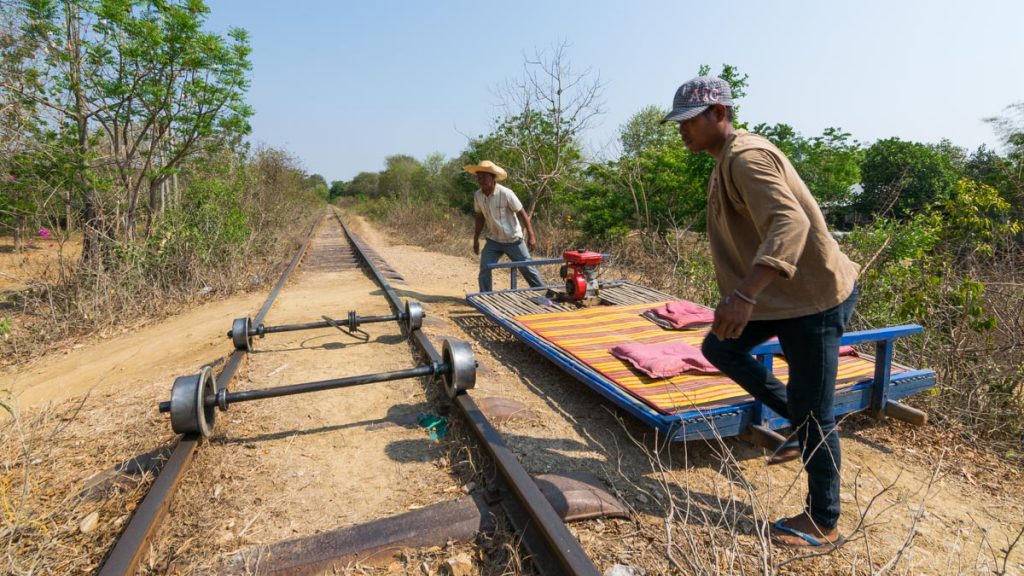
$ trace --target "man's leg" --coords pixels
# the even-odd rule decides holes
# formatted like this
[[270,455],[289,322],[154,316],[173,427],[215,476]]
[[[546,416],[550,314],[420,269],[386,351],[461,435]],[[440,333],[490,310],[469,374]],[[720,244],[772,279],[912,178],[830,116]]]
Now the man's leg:
[[775,330],[775,321],[752,321],[747,324],[739,338],[720,340],[713,334],[709,333],[703,341],[702,352],[706,358],[727,376],[737,383],[755,398],[782,416],[788,418],[787,387],[750,354],[751,349],[776,335]]
[[832,531],[838,523],[840,509],[840,481],[841,457],[839,437],[835,429],[834,398],[840,340],[856,302],[857,294],[853,293],[843,304],[821,313],[780,322],[778,336],[789,366],[788,398],[789,418],[797,433],[808,478],[807,513],[819,529]]
[[497,263],[500,259],[504,251],[502,249],[500,244],[490,239],[486,239],[485,243],[480,256],[480,265],[478,277],[479,288],[481,292],[488,292],[492,291],[492,270],[486,267],[487,265]]
[[[512,261],[519,262],[530,260],[531,258],[525,239],[515,244],[505,244],[506,252]],[[529,266],[527,267],[519,268],[520,273],[531,287],[538,287],[544,284],[535,266]]]

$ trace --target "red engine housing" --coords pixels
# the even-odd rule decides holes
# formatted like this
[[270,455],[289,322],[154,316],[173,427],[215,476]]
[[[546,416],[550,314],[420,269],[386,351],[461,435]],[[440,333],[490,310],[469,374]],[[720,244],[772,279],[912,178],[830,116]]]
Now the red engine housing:
[[602,261],[602,253],[586,250],[574,250],[572,251],[563,251],[563,259],[569,264],[574,264],[586,266],[594,266],[599,265]]
[[595,275],[596,268],[603,260],[601,253],[585,250],[563,251],[563,258],[567,264],[563,268],[563,276],[565,280],[565,294],[568,300],[578,301],[596,296],[599,287]]

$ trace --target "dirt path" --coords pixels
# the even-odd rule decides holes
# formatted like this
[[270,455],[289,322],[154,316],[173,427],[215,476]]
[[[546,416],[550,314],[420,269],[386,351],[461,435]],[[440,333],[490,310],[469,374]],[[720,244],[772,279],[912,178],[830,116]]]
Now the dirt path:
[[[843,422],[843,527],[854,539],[839,552],[823,557],[793,560],[800,552],[766,550],[760,537],[762,522],[798,511],[804,488],[798,465],[767,468],[759,451],[737,441],[676,445],[660,450],[652,433],[493,325],[465,303],[464,293],[476,290],[476,263],[467,249],[467,257],[445,256],[408,245],[356,219],[356,229],[406,280],[394,286],[401,296],[424,302],[431,337],[452,336],[471,341],[481,365],[476,395],[518,399],[539,416],[534,422],[512,421],[500,429],[530,473],[587,471],[596,475],[635,512],[631,520],[580,522],[570,526],[602,572],[619,563],[652,573],[759,573],[761,565],[773,565],[782,573],[869,574],[893,562],[888,574],[1024,574],[1024,555],[1017,546],[1008,560],[1003,553],[1024,524],[1021,474],[998,465],[991,471],[963,462],[963,453],[944,453],[928,439],[940,432],[854,417]],[[200,451],[144,571],[155,573],[209,573],[224,556],[243,548],[354,524],[451,499],[463,493],[450,442],[431,442],[414,419],[431,408],[420,381],[405,381],[239,405],[221,416],[216,437]],[[48,445],[33,445],[31,432],[18,446],[32,445],[31,454],[8,451],[0,457],[26,460],[40,504],[15,510],[24,519],[49,517],[65,536],[66,555],[77,551],[86,561],[63,560],[60,553],[23,543],[8,548],[25,556],[34,554],[57,572],[87,571],[98,559],[95,549],[111,538],[131,510],[132,484],[109,489],[101,499],[74,499],[96,474],[131,456],[169,443],[173,436],[154,404],[166,398],[173,378],[229,353],[230,344],[223,335],[233,318],[253,312],[265,295],[256,294],[203,306],[168,320],[38,362],[1,378],[0,389],[13,390],[20,410],[19,430],[47,431]],[[278,334],[259,341],[232,387],[239,390],[409,367],[414,360],[396,325],[368,325],[369,342],[362,343],[336,329]],[[320,314],[386,314],[387,304],[363,273],[350,271],[337,273],[301,272],[285,289],[266,320],[268,324],[316,320]],[[423,572],[418,560],[380,568],[380,572]],[[99,529],[82,533],[79,524],[90,513],[99,512]],[[427,559],[427,571],[436,571],[447,550]],[[482,573],[515,572],[514,568],[480,565]]]

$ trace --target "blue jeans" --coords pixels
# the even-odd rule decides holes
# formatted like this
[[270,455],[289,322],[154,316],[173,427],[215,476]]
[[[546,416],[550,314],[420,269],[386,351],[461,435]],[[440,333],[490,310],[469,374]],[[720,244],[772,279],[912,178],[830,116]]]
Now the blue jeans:
[[[841,458],[839,437],[835,429],[834,396],[838,365],[840,339],[856,305],[859,292],[857,286],[843,303],[829,310],[798,318],[749,322],[738,339],[720,340],[711,333],[703,341],[702,350],[707,359],[759,401],[790,421],[797,435],[808,480],[807,512],[819,527],[831,529],[837,525],[840,512],[840,478]],[[777,337],[789,366],[788,388],[750,354],[751,349],[772,337]]]
[[[507,255],[512,262],[530,261],[531,257],[525,239],[510,243],[502,243],[487,238],[481,253],[481,258],[478,279],[480,292],[487,292],[492,291],[492,270],[485,267],[488,265],[497,263],[503,255]],[[518,268],[521,274],[531,287],[543,286],[543,282],[537,270],[534,266]]]

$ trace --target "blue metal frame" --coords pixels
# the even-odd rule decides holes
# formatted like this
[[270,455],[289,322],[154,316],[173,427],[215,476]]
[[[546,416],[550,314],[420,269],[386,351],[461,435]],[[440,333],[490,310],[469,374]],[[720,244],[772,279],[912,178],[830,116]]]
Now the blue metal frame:
[[[745,433],[751,424],[760,424],[770,429],[788,427],[789,422],[758,401],[748,401],[741,404],[705,410],[695,410],[668,415],[660,413],[593,369],[510,319],[503,318],[476,301],[475,296],[500,292],[519,292],[533,289],[514,289],[491,292],[467,294],[468,302],[556,365],[630,414],[674,441],[682,441],[733,436]],[[922,326],[912,324],[843,334],[841,344],[846,345],[876,341],[875,377],[836,392],[835,407],[836,416],[867,409],[876,417],[881,417],[886,402],[909,396],[935,386],[935,371],[924,369],[891,374],[893,342],[896,338],[922,332]],[[771,370],[773,355],[782,351],[777,341],[759,345],[752,352]]]
[[[531,266],[540,266],[547,265],[564,264],[565,260],[561,258],[554,258],[550,259],[537,259],[515,262],[501,262],[485,265],[485,269],[492,270],[500,268],[510,268],[510,289],[513,290],[517,289],[517,278],[516,269]],[[611,258],[610,254],[602,254],[603,261],[607,262]]]

